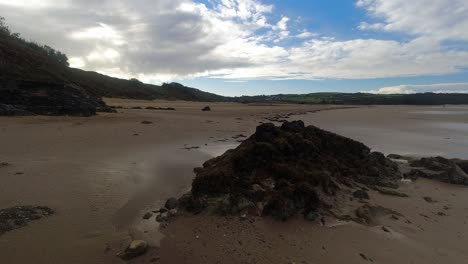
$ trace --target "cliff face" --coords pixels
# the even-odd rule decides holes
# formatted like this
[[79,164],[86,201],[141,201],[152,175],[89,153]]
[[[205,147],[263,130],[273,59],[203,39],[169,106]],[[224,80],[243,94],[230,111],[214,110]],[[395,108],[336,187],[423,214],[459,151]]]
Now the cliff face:
[[75,85],[70,84],[34,81],[4,81],[0,83],[0,115],[61,115],[84,116],[90,116],[95,115],[97,111],[112,111],[102,100],[90,95],[83,89]]

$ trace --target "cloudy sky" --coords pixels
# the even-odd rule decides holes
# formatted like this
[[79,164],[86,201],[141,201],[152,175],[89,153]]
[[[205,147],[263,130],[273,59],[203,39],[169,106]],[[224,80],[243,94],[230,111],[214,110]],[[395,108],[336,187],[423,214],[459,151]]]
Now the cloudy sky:
[[225,95],[291,93],[326,91],[393,93],[436,92],[468,92],[468,0],[332,0],[328,1],[304,0],[105,0],[0,0],[0,16],[4,16],[12,31],[20,32],[22,36],[54,47],[68,54],[73,67],[96,71],[121,78],[137,78],[145,82],[158,84],[165,81],[177,81],[190,86]]

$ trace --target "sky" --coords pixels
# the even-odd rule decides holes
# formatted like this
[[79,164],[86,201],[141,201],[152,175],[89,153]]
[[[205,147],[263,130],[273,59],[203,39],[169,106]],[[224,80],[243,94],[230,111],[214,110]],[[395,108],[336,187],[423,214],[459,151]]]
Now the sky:
[[12,31],[21,33],[23,37],[51,46],[67,54],[72,67],[90,70],[125,79],[136,78],[144,82],[156,84],[174,81],[203,90],[229,96],[284,93],[343,92],[400,93],[435,92],[468,92],[468,0],[257,0],[59,0],[0,0],[0,16],[4,16]]

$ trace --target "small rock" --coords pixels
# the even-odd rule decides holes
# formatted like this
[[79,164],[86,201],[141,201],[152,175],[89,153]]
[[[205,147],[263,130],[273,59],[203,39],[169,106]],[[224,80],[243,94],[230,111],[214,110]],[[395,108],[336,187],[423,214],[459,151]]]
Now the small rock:
[[147,220],[152,217],[152,213],[148,212],[143,216],[144,221],[145,220]]
[[148,121],[144,120],[146,121],[142,121],[141,124],[151,124],[154,122]]
[[407,194],[396,191],[383,188],[379,187],[375,187],[376,190],[380,193],[386,195],[388,195],[400,197],[408,197],[408,195]]
[[386,232],[391,232],[390,229],[385,226],[382,226],[382,230]]
[[435,201],[430,197],[423,197],[424,200],[429,203],[434,203]]
[[320,216],[320,214],[315,211],[311,211],[305,215],[305,219],[309,221],[316,221]]
[[176,209],[172,209],[168,211],[168,215],[172,217],[172,216],[176,216],[178,212],[178,210]]
[[148,244],[146,241],[140,240],[133,240],[123,253],[119,254],[120,257],[125,260],[129,260],[144,254],[147,250],[148,248]]
[[170,198],[166,201],[165,205],[165,209],[166,208],[169,210],[174,209],[178,207],[178,200],[175,198]]
[[160,213],[160,214],[156,216],[156,221],[160,223],[165,222],[168,220],[168,213],[166,212],[164,213]]
[[211,108],[208,106],[204,106],[206,107],[202,108],[202,111],[211,111]]
[[353,196],[356,198],[361,199],[369,199],[369,196],[367,192],[363,190],[355,190],[357,191],[353,192]]
[[399,220],[399,217],[395,215],[391,215],[391,218],[395,220]]

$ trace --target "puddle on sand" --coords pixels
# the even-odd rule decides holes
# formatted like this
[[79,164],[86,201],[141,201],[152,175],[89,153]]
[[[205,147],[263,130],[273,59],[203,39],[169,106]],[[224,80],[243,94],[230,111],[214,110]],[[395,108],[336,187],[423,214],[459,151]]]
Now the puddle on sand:
[[162,207],[167,199],[171,197],[178,197],[190,190],[191,184],[194,177],[193,168],[201,166],[206,160],[222,154],[229,149],[234,148],[239,144],[217,144],[202,147],[194,150],[186,150],[174,145],[168,146],[158,146],[156,150],[146,152],[141,154],[143,158],[134,157],[133,160],[139,160],[135,167],[140,172],[134,172],[138,176],[138,181],[132,180],[132,183],[138,185],[133,195],[124,206],[117,211],[114,219],[114,223],[118,229],[128,229],[133,237],[147,240],[153,246],[159,246],[159,243],[163,236],[159,231],[159,223],[155,220],[157,213],[154,213],[150,219],[145,220],[141,217],[147,212],[151,212]]

